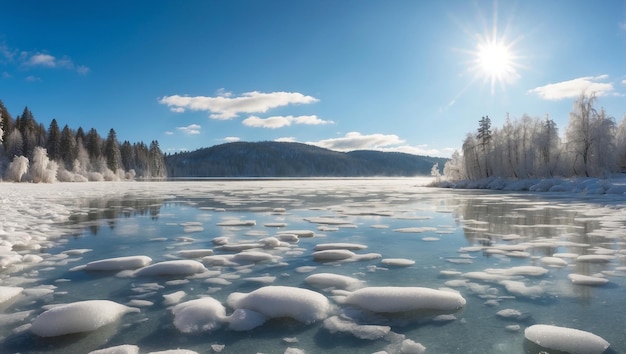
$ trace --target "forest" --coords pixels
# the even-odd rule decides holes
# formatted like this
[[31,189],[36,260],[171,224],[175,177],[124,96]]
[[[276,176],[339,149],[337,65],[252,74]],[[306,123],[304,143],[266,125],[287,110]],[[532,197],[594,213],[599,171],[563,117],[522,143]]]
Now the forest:
[[266,141],[264,142],[236,142],[222,144],[189,152],[182,152],[165,156],[168,177],[355,177],[388,176],[406,176],[429,175],[433,164],[443,165],[448,159],[400,153],[364,150],[347,152],[334,151],[303,143]]
[[612,173],[623,172],[626,168],[626,115],[619,124],[602,108],[596,108],[597,95],[582,93],[574,103],[562,139],[555,122],[547,115],[544,119],[526,115],[514,120],[507,118],[502,127],[492,129],[491,120],[488,116],[480,118],[476,133],[468,133],[463,143],[461,152],[456,151],[444,167],[444,178],[449,181],[476,180],[497,177],[516,179],[541,178],[597,177],[606,178]]
[[51,183],[57,181],[68,182],[107,181],[141,178],[162,178],[166,176],[164,157],[157,140],[153,140],[149,146],[142,142],[134,143],[127,141],[119,143],[115,130],[111,128],[105,140],[93,127],[86,132],[81,126],[75,130],[66,125],[61,129],[56,119],[52,120],[48,128],[37,122],[32,112],[25,106],[23,113],[13,118],[0,100],[0,179],[5,181],[24,182],[44,182]]

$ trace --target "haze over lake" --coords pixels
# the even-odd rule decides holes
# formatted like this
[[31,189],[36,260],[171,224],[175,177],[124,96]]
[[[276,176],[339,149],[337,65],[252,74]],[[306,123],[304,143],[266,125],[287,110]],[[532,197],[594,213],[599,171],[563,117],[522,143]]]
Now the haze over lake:
[[[564,193],[521,193],[440,189],[423,187],[430,179],[333,179],[225,180],[65,184],[0,184],[1,292],[0,351],[28,353],[82,353],[121,345],[138,346],[140,353],[179,348],[204,353],[282,353],[286,352],[327,353],[505,353],[533,352],[537,347],[525,338],[525,329],[538,324],[571,328],[593,333],[610,343],[609,353],[626,352],[624,295],[626,283],[626,252],[623,230],[626,219],[623,197]],[[73,304],[90,300],[108,300],[121,305],[89,301],[89,310],[65,310],[64,335],[42,335],[60,330],[57,324],[46,323],[44,312],[60,304]],[[91,332],[77,333],[79,315],[97,309],[120,315]],[[402,296],[430,298],[419,306]],[[196,309],[197,316],[185,315],[184,306]]]

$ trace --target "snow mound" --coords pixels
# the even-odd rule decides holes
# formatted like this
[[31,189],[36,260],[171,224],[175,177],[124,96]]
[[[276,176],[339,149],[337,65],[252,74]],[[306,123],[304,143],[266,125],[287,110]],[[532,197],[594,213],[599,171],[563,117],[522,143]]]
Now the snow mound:
[[136,276],[149,276],[172,275],[190,275],[203,272],[207,270],[202,263],[192,260],[173,260],[171,261],[165,261],[153,264],[137,270],[134,274]]
[[234,255],[233,261],[239,263],[253,263],[267,261],[275,261],[281,258],[268,253],[257,251],[244,251]]
[[266,286],[247,294],[234,292],[229,295],[227,299],[228,305],[235,309],[245,309],[257,312],[269,318],[289,317],[308,324],[309,323],[326,318],[330,306],[327,298],[321,294],[311,290],[293,287],[283,286]]
[[72,268],[69,270],[76,271],[80,270],[95,271],[119,271],[124,270],[141,268],[146,266],[152,262],[151,258],[147,256],[128,256],[124,257],[118,257],[89,262],[85,265]]
[[362,281],[358,279],[346,276],[330,273],[319,273],[308,276],[304,281],[308,284],[314,287],[319,288],[332,288],[352,290],[361,287]]
[[250,330],[259,326],[263,324],[267,319],[267,317],[260,313],[252,310],[244,309],[236,309],[227,319],[229,323],[229,328],[236,331],[245,331]]
[[461,308],[466,304],[466,300],[458,293],[427,288],[419,287],[393,287],[369,287],[357,290],[347,296],[344,302],[373,312],[384,313],[394,313],[410,311],[428,310],[433,311],[455,311]]
[[174,316],[174,325],[181,333],[189,333],[210,331],[220,327],[226,316],[226,311],[224,306],[218,301],[210,297],[205,297],[180,303],[172,308],[172,312]]
[[574,354],[588,354],[603,353],[610,345],[606,340],[592,333],[576,329],[561,327],[550,325],[543,325],[539,324],[528,327],[525,331],[525,338],[530,341],[545,348],[557,350]]
[[68,334],[92,331],[116,321],[126,313],[139,312],[139,309],[126,306],[107,300],[90,300],[66,304],[54,307],[40,314],[33,322],[30,330],[35,334],[42,337],[53,337]]

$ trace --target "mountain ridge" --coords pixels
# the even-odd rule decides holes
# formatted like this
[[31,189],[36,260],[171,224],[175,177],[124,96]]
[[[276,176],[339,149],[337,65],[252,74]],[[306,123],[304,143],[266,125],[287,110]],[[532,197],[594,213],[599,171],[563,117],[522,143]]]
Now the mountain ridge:
[[302,143],[265,141],[266,142],[231,142],[187,152],[165,155],[168,177],[353,177],[396,176],[401,177],[430,175],[431,168],[436,162],[442,170],[447,159],[443,158],[408,154],[399,152],[385,152],[370,150],[357,150],[349,152],[340,152]]

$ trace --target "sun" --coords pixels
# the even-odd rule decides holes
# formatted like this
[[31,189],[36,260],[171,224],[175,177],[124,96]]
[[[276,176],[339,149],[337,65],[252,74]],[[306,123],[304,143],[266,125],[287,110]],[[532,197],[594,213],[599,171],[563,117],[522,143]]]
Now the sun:
[[485,75],[493,77],[498,77],[512,70],[512,59],[507,47],[497,43],[488,43],[479,46],[477,53],[477,60],[481,69]]
[[493,38],[487,39],[481,38],[477,41],[476,50],[472,52],[474,59],[471,69],[476,77],[481,77],[485,83],[489,83],[492,96],[495,92],[495,86],[499,85],[504,88],[505,86],[514,82],[519,78],[518,69],[520,66],[517,60],[518,59],[513,50],[513,46],[514,42],[507,42]]

